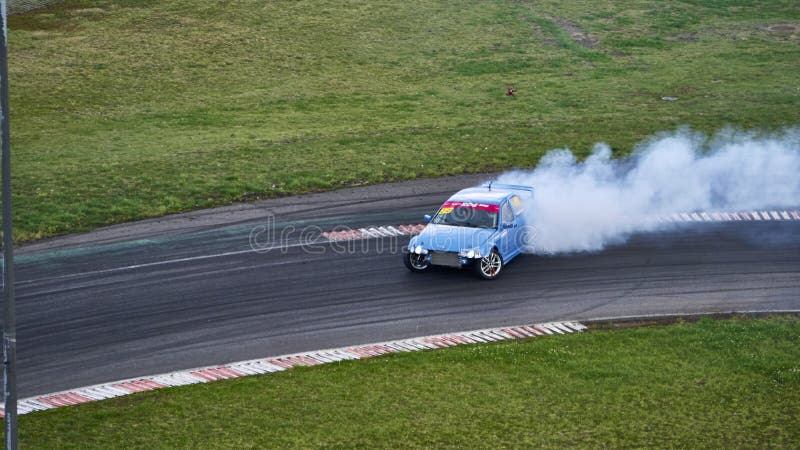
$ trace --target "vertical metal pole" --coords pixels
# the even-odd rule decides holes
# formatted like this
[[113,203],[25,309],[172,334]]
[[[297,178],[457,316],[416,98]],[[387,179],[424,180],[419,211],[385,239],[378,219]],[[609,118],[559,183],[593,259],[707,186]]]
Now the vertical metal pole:
[[16,450],[18,445],[17,400],[16,377],[16,333],[14,299],[14,281],[11,184],[10,136],[9,117],[7,46],[7,0],[0,0],[0,13],[2,17],[2,33],[0,33],[0,117],[2,133],[2,166],[0,170],[2,178],[2,223],[4,307],[4,326],[3,333],[4,355],[4,388],[5,428],[6,448],[10,450]]

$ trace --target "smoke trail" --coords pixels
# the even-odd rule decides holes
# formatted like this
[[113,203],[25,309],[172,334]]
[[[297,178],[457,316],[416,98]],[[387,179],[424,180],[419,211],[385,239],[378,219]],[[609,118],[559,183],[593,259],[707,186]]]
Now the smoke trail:
[[728,130],[719,133],[711,138],[686,130],[659,135],[638,145],[630,158],[612,160],[610,148],[605,144],[597,144],[588,158],[579,162],[569,149],[561,149],[548,152],[533,171],[509,171],[498,178],[500,182],[534,186],[535,191],[532,206],[526,209],[528,223],[533,225],[535,234],[530,251],[538,253],[558,253],[602,250],[606,245],[624,242],[631,234],[666,227],[652,218],[657,215],[704,210],[744,210],[756,208],[800,206],[800,128],[793,128],[774,135],[765,136]]

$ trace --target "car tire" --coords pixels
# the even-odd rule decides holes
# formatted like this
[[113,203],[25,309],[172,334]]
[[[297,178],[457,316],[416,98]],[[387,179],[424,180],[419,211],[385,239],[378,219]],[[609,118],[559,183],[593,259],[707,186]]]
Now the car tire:
[[420,255],[410,252],[404,252],[403,257],[403,261],[406,267],[412,272],[422,272],[426,271],[430,268],[430,264],[427,260],[426,255]]
[[494,279],[499,275],[504,265],[503,258],[495,248],[490,253],[484,257],[475,261],[473,268],[476,274],[481,278],[489,280]]

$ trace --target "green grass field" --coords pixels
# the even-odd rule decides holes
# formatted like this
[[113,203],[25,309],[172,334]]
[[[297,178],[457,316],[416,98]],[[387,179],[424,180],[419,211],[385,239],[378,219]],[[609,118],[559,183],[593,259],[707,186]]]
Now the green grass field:
[[704,320],[698,323],[589,333],[395,355],[369,360],[351,361],[223,382],[154,391],[91,404],[30,414],[20,417],[20,444],[28,448],[318,448],[322,447],[369,448],[792,448],[800,441],[800,318],[787,317],[766,319]]
[[[650,134],[684,125],[709,133],[727,125],[769,131],[800,121],[800,7],[796,1],[691,0],[671,2],[657,0],[529,1],[309,1],[79,0],[51,9],[10,18],[11,119],[17,240],[29,240],[124,221],[240,201],[386,181],[532,166],[547,149],[568,146],[585,154],[593,142],[606,141],[621,155]],[[517,88],[517,96],[504,96],[506,87]],[[674,102],[661,101],[662,96],[678,97]]]

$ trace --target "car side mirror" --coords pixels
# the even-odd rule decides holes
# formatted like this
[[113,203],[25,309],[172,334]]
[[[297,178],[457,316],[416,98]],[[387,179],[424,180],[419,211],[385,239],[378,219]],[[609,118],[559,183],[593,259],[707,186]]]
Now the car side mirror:
[[509,222],[510,223],[504,223],[503,226],[504,229],[509,229],[514,227],[514,224]]
[[429,223],[432,219],[431,215],[427,214],[426,213],[423,217],[423,219],[425,223]]

